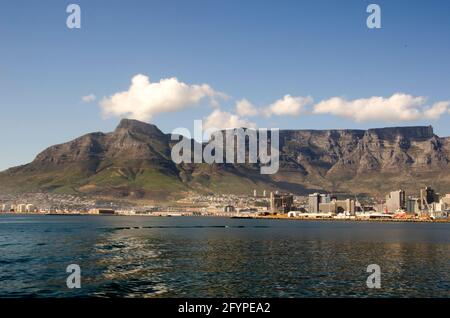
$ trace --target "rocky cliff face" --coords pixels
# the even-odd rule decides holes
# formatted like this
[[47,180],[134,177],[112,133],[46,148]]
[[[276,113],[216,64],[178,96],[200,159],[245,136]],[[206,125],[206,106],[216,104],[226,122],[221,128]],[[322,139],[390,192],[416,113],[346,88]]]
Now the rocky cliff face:
[[280,189],[300,193],[322,190],[379,194],[400,187],[413,190],[429,184],[443,191],[450,191],[450,138],[440,138],[434,134],[432,127],[401,127],[361,130],[280,130],[280,171],[274,175],[260,175],[258,165],[207,164],[174,164],[170,157],[172,143],[169,135],[164,134],[156,126],[133,120],[121,120],[115,131],[110,133],[92,133],[63,144],[50,147],[41,153],[28,165],[12,168],[0,174],[0,189],[7,191],[45,191],[80,192],[95,195],[134,197],[165,197],[186,191],[212,192],[247,192],[251,189]]

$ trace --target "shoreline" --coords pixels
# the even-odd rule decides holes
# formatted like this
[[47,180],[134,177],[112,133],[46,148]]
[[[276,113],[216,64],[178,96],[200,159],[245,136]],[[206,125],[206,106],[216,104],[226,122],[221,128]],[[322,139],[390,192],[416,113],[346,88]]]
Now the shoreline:
[[301,221],[313,221],[336,222],[373,222],[410,223],[450,223],[450,218],[436,219],[403,219],[381,218],[372,219],[368,218],[315,218],[276,216],[263,216],[229,215],[198,215],[162,214],[155,215],[145,214],[136,214],[132,215],[118,214],[107,214],[103,215],[99,214],[79,213],[14,213],[8,212],[6,213],[0,213],[0,216],[6,215],[15,216],[92,216],[101,217],[108,216],[119,217],[123,216],[128,217],[223,217],[233,219],[247,219],[278,220]]
[[260,216],[254,217],[246,216],[242,217],[236,216],[238,217],[231,217],[237,219],[241,218],[246,219],[268,219],[281,220],[304,221],[322,221],[327,222],[325,221],[332,222],[334,221],[339,222],[390,222],[397,223],[395,222],[410,223],[450,223],[450,218],[444,219],[438,219],[434,220],[430,219],[401,219],[379,218],[375,219],[365,218],[356,218],[352,219],[340,218],[304,218],[298,217],[264,216]]

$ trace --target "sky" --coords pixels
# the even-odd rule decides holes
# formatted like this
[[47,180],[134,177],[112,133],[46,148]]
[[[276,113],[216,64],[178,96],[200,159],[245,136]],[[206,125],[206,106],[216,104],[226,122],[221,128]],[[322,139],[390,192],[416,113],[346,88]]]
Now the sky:
[[[205,127],[228,128],[232,126],[290,129],[319,129],[368,128],[394,126],[433,125],[436,134],[450,137],[450,1],[379,1],[347,0],[343,1],[207,0],[119,1],[90,0],[86,1],[43,1],[1,0],[0,5],[0,102],[1,118],[0,145],[0,170],[27,163],[48,146],[65,142],[90,132],[114,130],[121,118],[133,118],[152,123],[168,134],[177,127],[185,127],[192,131],[195,119],[202,119]],[[381,9],[381,29],[368,29],[366,7],[375,2]],[[66,8],[72,2],[81,8],[81,28],[68,29]]]

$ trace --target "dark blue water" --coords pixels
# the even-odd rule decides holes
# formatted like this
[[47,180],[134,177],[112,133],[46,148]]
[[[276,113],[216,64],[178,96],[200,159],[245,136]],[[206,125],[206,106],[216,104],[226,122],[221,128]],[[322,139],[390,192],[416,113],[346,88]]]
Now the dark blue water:
[[[343,297],[450,297],[450,224],[424,223],[323,222],[306,221],[234,219],[211,217],[173,217],[169,218],[102,216],[23,216],[1,215],[0,220],[0,297],[70,297],[79,296],[102,297]],[[66,285],[66,267],[70,264],[81,265],[81,289],[68,289]],[[366,285],[367,274],[366,269],[368,264],[379,264],[382,272],[380,289],[369,289]]]

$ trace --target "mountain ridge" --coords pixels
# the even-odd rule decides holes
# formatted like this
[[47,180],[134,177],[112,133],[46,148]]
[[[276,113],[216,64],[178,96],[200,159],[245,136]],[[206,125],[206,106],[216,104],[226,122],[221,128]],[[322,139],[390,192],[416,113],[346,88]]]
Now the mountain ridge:
[[40,152],[32,162],[0,172],[0,190],[8,192],[35,191],[73,193],[100,196],[131,198],[168,199],[194,192],[203,193],[215,192],[222,193],[246,193],[253,189],[279,190],[302,194],[317,191],[380,194],[398,188],[404,188],[412,191],[420,186],[433,185],[439,190],[447,191],[450,186],[450,137],[438,137],[431,126],[386,127],[365,130],[353,129],[306,130],[280,130],[280,169],[275,175],[259,175],[259,164],[176,164],[170,159],[171,149],[176,142],[154,125],[130,119],[122,119],[115,130],[109,133],[95,132],[86,134],[68,142],[51,146]]

